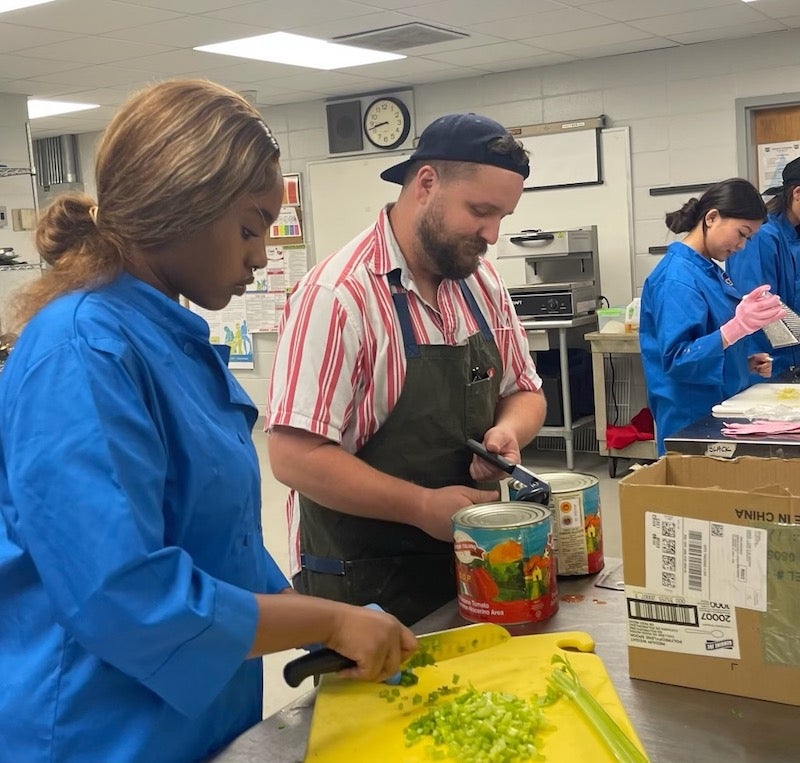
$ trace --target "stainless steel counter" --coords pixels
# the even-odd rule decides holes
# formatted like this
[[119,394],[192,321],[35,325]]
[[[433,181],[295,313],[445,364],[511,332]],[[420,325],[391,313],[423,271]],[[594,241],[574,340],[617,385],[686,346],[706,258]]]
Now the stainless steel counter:
[[[582,629],[590,634],[631,720],[653,763],[786,763],[800,760],[800,748],[795,734],[800,723],[800,708],[791,706],[632,679],[628,677],[624,592],[594,586],[600,575],[559,580],[560,610],[550,621],[534,626],[516,626],[511,628],[513,635]],[[217,763],[297,763],[303,759],[315,693],[310,692],[246,732],[211,760]],[[464,625],[453,601],[418,623],[413,629],[419,633]],[[605,569],[613,571],[620,561],[607,559]],[[581,761],[549,761],[547,763],[585,763]],[[611,580],[619,579],[621,574],[610,575]]]
[[665,450],[691,455],[702,455],[729,458],[746,455],[764,457],[791,458],[800,457],[800,436],[788,434],[780,435],[739,435],[735,436],[723,435],[721,430],[726,422],[750,423],[749,419],[729,417],[721,418],[710,415],[665,438]]

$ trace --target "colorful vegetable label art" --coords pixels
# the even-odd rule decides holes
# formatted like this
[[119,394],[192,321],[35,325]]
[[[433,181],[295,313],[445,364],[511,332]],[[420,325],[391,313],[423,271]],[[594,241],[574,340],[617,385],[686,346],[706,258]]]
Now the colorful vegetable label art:
[[551,487],[550,507],[553,513],[555,546],[554,551],[557,563],[557,575],[564,576],[592,574],[600,571],[604,565],[599,480],[592,475],[570,472],[553,472],[542,475]]
[[461,510],[453,517],[454,541],[458,587],[457,595],[461,617],[473,621],[507,624],[537,622],[549,618],[559,608],[553,547],[552,518],[550,509],[538,505],[507,502],[475,505]]

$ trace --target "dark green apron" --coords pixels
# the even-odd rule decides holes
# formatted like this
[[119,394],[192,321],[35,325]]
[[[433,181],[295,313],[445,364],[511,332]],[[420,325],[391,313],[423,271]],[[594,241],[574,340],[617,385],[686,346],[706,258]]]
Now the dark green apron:
[[[400,284],[400,270],[387,274],[403,337],[407,366],[402,392],[387,420],[355,455],[381,472],[430,488],[458,485],[476,486],[468,473],[472,455],[465,444],[468,437],[482,441],[484,433],[492,426],[502,375],[502,362],[491,331],[474,298],[464,282],[458,284],[481,330],[461,346],[418,345],[413,331],[406,293]],[[294,578],[295,588],[305,593],[360,605],[375,602],[406,624],[414,623],[455,597],[456,591],[452,542],[439,541],[408,524],[359,517],[328,509],[300,495],[300,541],[302,572]]]

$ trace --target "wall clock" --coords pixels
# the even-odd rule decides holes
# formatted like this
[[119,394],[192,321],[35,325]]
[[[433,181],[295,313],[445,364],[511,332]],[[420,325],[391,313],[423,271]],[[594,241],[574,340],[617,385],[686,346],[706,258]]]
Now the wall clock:
[[403,101],[395,97],[387,96],[381,96],[372,101],[365,109],[363,121],[364,135],[371,144],[381,149],[392,149],[403,143],[407,138],[411,128],[411,116],[408,108]]

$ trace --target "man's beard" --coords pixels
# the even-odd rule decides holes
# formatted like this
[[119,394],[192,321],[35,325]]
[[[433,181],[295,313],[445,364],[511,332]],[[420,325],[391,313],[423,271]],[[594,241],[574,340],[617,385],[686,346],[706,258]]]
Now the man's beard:
[[444,230],[442,218],[437,209],[433,208],[420,220],[417,232],[417,238],[421,249],[421,253],[432,266],[433,270],[445,279],[458,280],[466,278],[477,270],[481,255],[485,254],[487,247],[485,240],[478,238],[467,238],[463,236],[448,236]]

